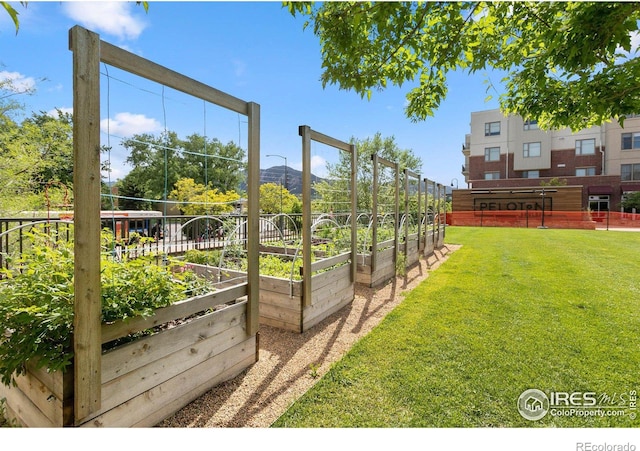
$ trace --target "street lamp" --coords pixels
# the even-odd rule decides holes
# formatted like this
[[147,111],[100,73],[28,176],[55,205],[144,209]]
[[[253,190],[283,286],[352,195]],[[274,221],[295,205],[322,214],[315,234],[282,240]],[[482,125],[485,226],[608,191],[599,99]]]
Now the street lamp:
[[284,177],[285,179],[284,186],[288,191],[287,174],[287,159],[285,156],[274,154],[269,154],[264,156],[269,157],[278,157],[284,159],[285,163],[285,168]]
[[455,188],[458,189],[458,180],[457,178],[453,178],[451,181],[451,187],[453,187],[454,185],[454,181],[455,179]]

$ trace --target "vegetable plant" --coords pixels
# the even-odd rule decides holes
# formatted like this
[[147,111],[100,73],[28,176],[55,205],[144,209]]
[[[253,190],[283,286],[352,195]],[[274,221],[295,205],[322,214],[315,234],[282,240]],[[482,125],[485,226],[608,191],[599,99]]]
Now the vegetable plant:
[[[26,361],[35,361],[38,367],[47,367],[50,371],[65,370],[73,359],[72,344],[74,297],[74,260],[72,243],[55,239],[51,232],[47,233],[34,229],[27,237],[31,243],[21,255],[7,257],[11,262],[11,269],[0,269],[0,381],[5,384],[11,383],[14,373],[24,374]],[[176,265],[160,266],[155,264],[151,258],[127,259],[115,262],[106,251],[101,260],[102,321],[109,322],[139,316],[150,315],[154,310],[190,296],[210,291],[207,285],[190,272],[174,272],[169,268]],[[109,240],[103,237],[103,250],[109,250]]]

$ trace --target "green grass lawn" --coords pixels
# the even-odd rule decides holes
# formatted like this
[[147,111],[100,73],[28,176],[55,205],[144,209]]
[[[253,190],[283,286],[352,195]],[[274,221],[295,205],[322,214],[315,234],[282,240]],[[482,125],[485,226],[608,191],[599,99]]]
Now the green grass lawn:
[[[405,298],[370,334],[357,343],[322,379],[273,424],[277,427],[639,427],[640,419],[630,418],[629,391],[640,391],[640,233],[601,231],[488,228],[447,228],[446,242],[464,245]],[[522,418],[517,409],[517,399],[523,391],[532,388],[550,392],[595,392],[599,405],[604,394],[617,404],[623,400],[627,403],[624,417],[559,417],[549,413],[537,422]]]

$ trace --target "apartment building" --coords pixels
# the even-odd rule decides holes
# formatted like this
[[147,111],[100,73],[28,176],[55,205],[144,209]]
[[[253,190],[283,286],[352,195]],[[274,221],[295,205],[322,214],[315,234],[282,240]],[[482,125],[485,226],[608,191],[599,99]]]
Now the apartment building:
[[623,127],[616,121],[574,132],[569,129],[546,131],[540,130],[535,120],[526,120],[516,115],[506,116],[497,109],[471,113],[471,133],[466,135],[462,152],[465,160],[462,170],[468,188],[477,189],[540,187],[542,183],[557,178],[567,185],[582,187],[582,210],[590,209],[594,211],[620,211],[620,203],[628,193],[640,191],[640,115],[626,119]]

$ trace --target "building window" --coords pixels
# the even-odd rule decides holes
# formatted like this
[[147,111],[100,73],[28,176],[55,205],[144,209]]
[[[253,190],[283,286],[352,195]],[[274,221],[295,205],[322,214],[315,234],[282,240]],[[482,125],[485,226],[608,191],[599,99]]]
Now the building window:
[[485,136],[491,136],[500,135],[500,122],[487,122],[489,123],[485,123]]
[[541,143],[539,142],[533,142],[531,143],[524,143],[523,146],[523,157],[526,158],[540,157],[541,153]]
[[576,172],[575,175],[578,176],[595,176],[596,174],[596,168],[594,167],[583,167],[581,168],[576,168]]
[[625,164],[621,165],[621,181],[640,181],[640,163],[636,164]]
[[531,130],[538,130],[539,128],[537,122],[537,120],[526,120],[524,123],[523,129],[526,131]]
[[485,148],[485,160],[486,162],[493,161],[499,161],[500,159],[500,147],[493,147],[489,148]]
[[528,171],[523,171],[522,176],[522,178],[539,178],[540,176],[539,174],[539,170],[532,170]]
[[595,154],[595,138],[590,139],[576,140],[576,155],[591,155]]
[[485,172],[485,180],[495,180],[500,179],[500,172]]
[[640,149],[640,133],[636,132],[637,133],[622,133],[621,138],[621,149],[623,150]]

